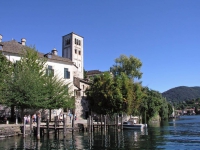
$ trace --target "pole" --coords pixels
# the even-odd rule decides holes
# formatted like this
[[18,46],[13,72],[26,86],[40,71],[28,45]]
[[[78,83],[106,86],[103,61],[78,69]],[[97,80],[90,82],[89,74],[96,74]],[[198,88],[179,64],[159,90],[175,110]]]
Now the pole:
[[37,138],[39,141],[40,137],[40,118],[41,120],[40,115],[39,113],[37,116]]
[[123,129],[123,112],[121,115],[121,129]]
[[47,135],[49,138],[49,118],[47,118],[47,123],[46,121],[47,129]]
[[32,123],[32,114],[30,117],[30,136],[32,136],[32,128],[33,130]]
[[89,117],[89,124],[88,122],[89,126],[88,127],[90,133],[91,131],[91,114]]
[[117,128],[118,130],[119,118],[119,113],[117,116]]
[[15,114],[16,112],[16,124],[18,124],[18,110],[16,110]]
[[25,118],[24,116],[23,125],[23,136],[25,139],[25,133],[26,125],[25,122],[26,124]]
[[104,129],[106,132],[106,115],[104,115]]
[[93,122],[93,117],[91,117],[91,132],[93,132],[93,125],[94,127]]
[[101,117],[101,129],[102,131],[102,126],[103,118],[102,113],[100,117]]
[[63,127],[64,139],[66,136],[66,121],[67,123],[66,118],[66,114],[63,114]]

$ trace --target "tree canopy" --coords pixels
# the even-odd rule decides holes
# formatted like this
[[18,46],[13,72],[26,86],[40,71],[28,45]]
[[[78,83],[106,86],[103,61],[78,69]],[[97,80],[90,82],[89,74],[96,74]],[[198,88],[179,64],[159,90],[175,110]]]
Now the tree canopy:
[[142,62],[137,58],[131,55],[129,56],[131,57],[128,57],[124,55],[120,55],[120,57],[115,59],[115,63],[117,63],[110,68],[110,69],[114,76],[120,75],[122,72],[126,74],[129,78],[133,79],[136,78],[141,79],[142,75],[142,71],[141,73],[140,69],[142,66]]
[[18,108],[25,109],[55,109],[62,108],[73,107],[72,104],[74,101],[70,94],[69,89],[69,84],[66,84],[60,79],[56,76],[49,75],[49,76],[45,74],[46,66],[46,60],[44,57],[40,57],[38,53],[34,47],[26,47],[23,51],[22,55],[20,60],[14,63],[13,66],[12,74],[8,83],[8,91],[6,96],[6,100],[5,104],[9,106],[17,106]]
[[124,112],[128,115],[135,115],[139,116],[141,115],[148,120],[156,115],[160,115],[164,119],[168,118],[169,113],[170,109],[168,103],[165,98],[163,98],[161,94],[157,91],[151,90],[147,87],[143,87],[140,82],[134,82],[134,77],[139,79],[142,77],[142,73],[140,69],[142,65],[141,61],[133,56],[128,57],[124,55],[122,55],[114,61],[117,63],[111,67],[112,76],[110,73],[104,73],[93,78],[92,83],[90,87],[86,92],[87,98],[90,103],[90,107],[92,111],[98,114],[109,114],[120,113]]
[[13,67],[11,62],[2,54],[2,51],[0,51],[0,103],[3,104],[4,104],[6,99],[5,100],[6,96],[5,98],[8,88],[7,90],[8,86],[8,82],[10,79],[12,72],[12,67]]

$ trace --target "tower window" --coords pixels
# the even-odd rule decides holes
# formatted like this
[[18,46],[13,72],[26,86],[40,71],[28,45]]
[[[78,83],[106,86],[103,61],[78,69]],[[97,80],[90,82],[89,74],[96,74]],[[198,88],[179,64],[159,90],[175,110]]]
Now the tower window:
[[70,39],[68,39],[65,41],[65,45],[69,45],[70,43]]
[[75,38],[75,44],[77,45],[81,45],[81,40],[79,40]]
[[81,55],[81,51],[79,51],[79,55]]
[[77,50],[75,48],[75,54],[77,54]]

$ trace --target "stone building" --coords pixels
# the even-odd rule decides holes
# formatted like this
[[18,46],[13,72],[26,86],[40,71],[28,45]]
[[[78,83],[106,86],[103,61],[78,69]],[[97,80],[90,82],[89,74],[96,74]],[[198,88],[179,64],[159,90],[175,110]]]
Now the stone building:
[[[62,78],[64,83],[70,83],[72,88],[73,94],[72,96],[75,96],[75,113],[78,119],[84,119],[87,117],[88,113],[88,104],[86,99],[85,98],[85,91],[88,86],[88,82],[83,79],[83,66],[84,68],[83,59],[84,61],[83,52],[84,54],[83,47],[83,37],[80,36],[72,32],[62,37],[62,57],[58,56],[58,52],[55,48],[48,53],[44,54],[40,52],[38,52],[40,57],[47,57],[47,62],[45,67],[46,67],[47,72],[54,72],[54,75],[56,75],[60,78]],[[13,63],[19,60],[20,60],[20,55],[22,51],[23,48],[26,47],[26,39],[22,38],[20,42],[19,42],[15,40],[7,41],[3,41],[3,37],[4,36],[0,35],[0,51],[2,51],[9,61],[13,62]],[[63,112],[62,108],[58,110],[53,110],[53,115],[58,115],[62,112]]]

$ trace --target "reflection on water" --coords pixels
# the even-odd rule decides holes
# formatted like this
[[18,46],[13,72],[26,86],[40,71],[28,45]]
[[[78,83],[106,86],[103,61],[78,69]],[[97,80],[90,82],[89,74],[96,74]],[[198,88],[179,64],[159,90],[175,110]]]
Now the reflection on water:
[[0,139],[0,150],[22,150],[20,149],[29,150],[35,150],[33,149],[42,150],[59,150],[68,149],[66,150],[75,149],[81,149],[79,150],[88,149],[100,150],[105,149],[118,149],[122,150],[135,149],[199,149],[200,136],[200,130],[199,132],[200,124],[200,116],[183,116],[179,119],[161,122],[160,126],[151,126],[146,130],[141,131],[137,130],[126,130],[122,131],[111,129],[106,132],[96,131],[93,133],[83,132],[85,133],[80,132],[68,133],[65,139],[62,134],[56,136],[51,133],[48,139],[46,135],[39,140],[35,139],[35,137],[26,136],[26,138],[19,136],[2,139]]
[[56,149],[56,150],[63,149],[96,149],[94,150],[110,148],[111,149],[123,149],[127,148],[131,146],[130,144],[134,141],[136,143],[140,140],[140,136],[148,134],[147,130],[142,130],[144,131],[135,130],[137,131],[131,130],[119,131],[114,129],[110,129],[108,133],[108,131],[101,131],[90,133],[86,132],[82,132],[76,133],[77,132],[67,134],[66,139],[65,137],[64,139],[62,134],[55,136],[54,134],[50,134],[49,138],[48,139],[46,135],[39,140],[38,141],[35,137],[27,136],[24,139],[22,136],[18,136],[9,138],[1,139],[0,142],[0,149],[11,150],[26,149],[30,150],[37,149],[45,149],[49,150]]

